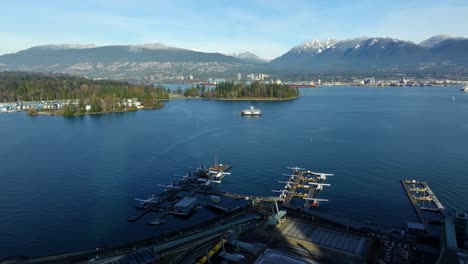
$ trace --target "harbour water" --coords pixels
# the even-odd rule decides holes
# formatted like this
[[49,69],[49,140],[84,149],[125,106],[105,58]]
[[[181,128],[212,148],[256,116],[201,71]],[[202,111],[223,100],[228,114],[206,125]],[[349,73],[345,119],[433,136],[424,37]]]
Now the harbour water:
[[[400,179],[416,179],[428,182],[439,199],[447,208],[468,211],[468,94],[460,92],[460,87],[365,88],[360,87],[325,87],[314,89],[302,89],[302,97],[295,100],[276,102],[177,100],[165,103],[165,108],[157,110],[67,118],[58,116],[28,116],[24,113],[0,114],[0,256],[13,255],[40,255],[101,246],[142,238],[183,225],[187,220],[177,218],[161,226],[147,226],[144,221],[129,224],[127,218],[135,213],[135,197],[145,198],[161,190],[156,184],[167,184],[203,163],[210,166],[215,160],[233,165],[232,174],[225,177],[219,190],[260,195],[274,195],[271,190],[283,187],[277,181],[286,179],[280,174],[288,172],[285,167],[297,165],[308,169],[336,174],[326,180],[330,185],[319,196],[331,200],[321,204],[317,210],[355,221],[369,221],[397,229],[408,220],[416,220],[416,216],[400,183]],[[262,110],[263,117],[240,117],[237,112],[252,105]],[[201,221],[204,216],[195,214],[189,221]]]

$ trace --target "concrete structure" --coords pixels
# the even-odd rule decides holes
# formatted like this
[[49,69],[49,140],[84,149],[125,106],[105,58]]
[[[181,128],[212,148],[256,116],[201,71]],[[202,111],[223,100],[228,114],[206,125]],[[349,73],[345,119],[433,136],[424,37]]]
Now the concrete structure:
[[455,227],[456,235],[457,239],[458,247],[466,249],[468,249],[468,239],[467,241],[468,235],[468,225],[467,227],[468,221],[468,214],[464,212],[456,212]]
[[271,264],[275,263],[290,264],[315,263],[319,263],[314,261],[312,263],[310,259],[294,257],[279,251],[270,249],[267,249],[264,253],[260,255],[254,263],[255,264]]
[[178,202],[174,205],[174,212],[171,212],[175,214],[188,215],[198,204],[198,199],[195,197],[184,197],[183,199]]

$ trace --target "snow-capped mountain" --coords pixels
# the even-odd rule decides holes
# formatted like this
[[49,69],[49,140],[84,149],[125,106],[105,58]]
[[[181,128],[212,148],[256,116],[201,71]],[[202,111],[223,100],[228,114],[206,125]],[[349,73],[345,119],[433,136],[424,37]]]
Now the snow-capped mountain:
[[328,72],[355,71],[365,71],[408,70],[413,71],[419,69],[425,69],[441,67],[468,67],[468,39],[458,38],[453,38],[445,36],[435,36],[419,44],[408,41],[385,37],[364,37],[353,39],[337,41],[333,39],[326,41],[322,41],[316,40],[304,43],[291,49],[291,50],[272,61],[269,65],[277,70],[300,71]]
[[439,43],[447,39],[451,38],[451,36],[447,35],[437,35],[423,41],[419,43],[419,45],[430,48]]
[[166,49],[180,49],[178,48],[166,45],[162,43],[144,43],[146,44],[141,44],[133,45],[138,48],[149,49],[157,50]]
[[297,46],[292,48],[288,53],[301,54],[305,53],[309,54],[320,53],[327,49],[328,49],[334,46],[339,41],[334,38],[329,38],[328,40],[322,41],[318,39],[310,40],[312,41],[305,42]]
[[255,63],[265,63],[269,61],[267,60],[262,58],[250,52],[241,52],[243,53],[238,53],[226,54],[226,55],[234,57],[246,62]]

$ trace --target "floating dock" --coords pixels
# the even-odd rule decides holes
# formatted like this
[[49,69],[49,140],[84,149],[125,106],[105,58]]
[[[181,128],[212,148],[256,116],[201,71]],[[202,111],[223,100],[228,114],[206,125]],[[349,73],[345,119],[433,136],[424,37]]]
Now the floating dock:
[[443,217],[445,214],[445,208],[435,195],[426,182],[423,182],[415,180],[401,180],[402,185],[414,209],[417,216],[421,223],[425,224],[429,224],[435,221],[439,220],[434,215],[430,216],[430,215],[424,213],[424,211],[428,211],[434,213],[440,213]]
[[279,199],[282,203],[283,206],[289,207],[291,202],[295,198],[305,199],[304,207],[303,205],[304,210],[309,210],[311,206],[316,207],[319,201],[329,201],[325,199],[317,199],[316,196],[318,192],[325,186],[329,186],[329,184],[325,184],[323,183],[326,179],[327,176],[333,176],[333,174],[319,173],[306,170],[298,167],[290,168],[293,171],[291,175],[284,175],[289,177],[288,181],[285,182],[284,190],[280,191],[275,191],[281,193]]
[[200,201],[196,198],[197,194],[209,191],[215,181],[215,177],[214,172],[227,172],[232,166],[228,164],[215,164],[208,168],[203,167],[199,168],[185,176],[178,182],[174,182],[169,185],[159,185],[166,188],[164,191],[148,199],[135,199],[141,202],[137,208],[142,211],[134,216],[128,218],[128,221],[134,222],[141,218],[150,212],[162,212],[162,216],[150,222],[162,224],[165,222],[162,218],[169,214],[188,216],[195,210],[200,203]]

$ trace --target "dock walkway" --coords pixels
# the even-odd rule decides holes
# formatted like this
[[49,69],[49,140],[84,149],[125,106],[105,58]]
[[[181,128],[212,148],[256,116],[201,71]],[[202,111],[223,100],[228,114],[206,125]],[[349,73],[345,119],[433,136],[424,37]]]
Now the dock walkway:
[[[424,224],[428,224],[432,219],[428,219],[431,217],[425,217],[422,211],[440,212],[444,216],[446,215],[445,208],[435,195],[426,182],[415,181],[407,180],[401,180],[402,185],[409,199],[420,222]],[[435,207],[420,205],[419,202],[429,202],[434,203]],[[415,196],[414,193],[419,193],[423,190],[423,196],[419,197]],[[413,186],[410,185],[419,185],[421,186],[416,188]]]

